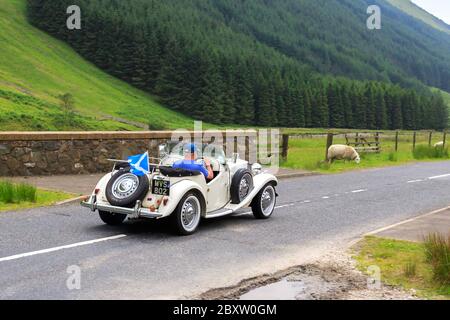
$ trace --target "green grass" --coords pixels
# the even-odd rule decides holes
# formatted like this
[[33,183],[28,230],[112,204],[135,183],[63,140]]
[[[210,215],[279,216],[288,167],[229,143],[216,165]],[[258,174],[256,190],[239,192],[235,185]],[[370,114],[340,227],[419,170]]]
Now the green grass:
[[[159,128],[169,129],[182,128],[191,129],[193,123],[191,119],[172,111],[158,104],[152,96],[108,75],[83,59],[67,45],[28,24],[25,17],[25,0],[0,0],[0,130],[135,130],[140,129],[129,122],[129,120],[146,124],[152,123]],[[74,96],[76,116],[66,115],[61,110],[58,96],[69,92]]]
[[424,240],[425,249],[427,262],[431,265],[433,270],[434,280],[444,285],[450,286],[450,235],[447,239],[442,235],[437,233],[433,233],[428,235]]
[[42,206],[50,205],[56,202],[66,200],[74,197],[74,195],[65,193],[38,189],[31,185],[23,183],[15,184],[8,181],[1,180],[0,183],[0,211],[9,211]]
[[414,17],[441,31],[445,32],[450,34],[450,27],[442,21],[435,17],[431,14],[416,5],[409,0],[387,0],[389,3],[403,11],[409,15]]
[[434,299],[450,299],[450,285],[445,285],[435,279],[432,265],[427,260],[425,245],[421,243],[417,243],[372,237],[367,237],[355,247],[355,258],[361,271],[365,272],[369,266],[378,266],[381,271],[381,280],[385,283],[389,285],[401,286],[405,289],[415,289],[419,297]]
[[[382,152],[378,154],[367,154],[361,153],[361,161],[359,165],[352,161],[336,161],[330,165],[324,162],[326,154],[326,136],[310,138],[301,138],[295,139],[291,137],[289,141],[289,149],[287,161],[282,161],[281,166],[294,169],[301,169],[326,173],[334,173],[352,170],[398,165],[416,161],[429,161],[449,159],[448,148],[437,150],[433,148],[428,148],[428,132],[417,133],[416,152],[412,153],[412,132],[400,132],[398,150],[399,151],[395,152],[394,132],[384,131],[385,137],[380,139]],[[433,133],[432,144],[442,140],[442,133]],[[345,138],[341,137],[334,137],[333,144],[346,144]],[[318,133],[318,129],[311,131]],[[287,131],[293,133],[293,129]]]

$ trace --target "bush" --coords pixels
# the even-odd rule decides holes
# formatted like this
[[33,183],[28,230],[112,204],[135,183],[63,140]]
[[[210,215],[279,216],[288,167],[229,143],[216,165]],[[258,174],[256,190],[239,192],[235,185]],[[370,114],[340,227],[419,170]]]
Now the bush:
[[158,120],[152,119],[151,122],[149,122],[148,126],[150,131],[159,131],[167,129],[167,125],[165,123]]
[[0,181],[0,201],[6,203],[13,203],[14,201],[14,186],[11,182],[7,181]]
[[413,152],[413,157],[416,159],[422,159],[431,158],[429,159],[438,158],[449,158],[448,148],[445,149],[441,148],[430,147],[425,145],[418,145],[420,146],[416,146],[415,150]]
[[18,202],[26,201],[31,202],[36,202],[37,197],[36,194],[36,187],[33,186],[28,184],[22,183],[17,185],[16,185],[15,189],[16,193],[16,198]]
[[0,181],[0,202],[9,203],[19,203],[25,201],[32,202],[36,202],[37,198],[37,191],[36,187],[24,183],[18,184],[14,184],[8,181]]
[[397,162],[398,160],[398,156],[396,152],[390,152],[388,156],[388,160],[392,162]]
[[434,279],[443,285],[450,285],[450,235],[447,239],[442,235],[437,233],[433,233],[428,235],[425,239],[424,243],[427,262],[431,264],[433,272]]

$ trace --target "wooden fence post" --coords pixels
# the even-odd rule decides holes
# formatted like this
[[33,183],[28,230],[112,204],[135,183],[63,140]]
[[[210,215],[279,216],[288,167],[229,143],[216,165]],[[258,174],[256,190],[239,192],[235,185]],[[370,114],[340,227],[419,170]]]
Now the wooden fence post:
[[281,155],[283,160],[286,161],[288,156],[289,140],[289,135],[287,134],[283,134],[282,137],[282,155]]
[[326,161],[330,160],[328,158],[328,150],[333,143],[333,135],[334,137],[333,133],[328,133],[327,135],[327,139],[326,154],[326,158],[325,156]]
[[396,131],[395,140],[395,152],[399,151],[398,150],[398,143],[399,133],[400,132]]
[[428,141],[429,147],[431,147],[432,137],[433,132],[431,130],[429,133],[429,137]]
[[416,146],[416,135],[417,135],[416,131],[414,131],[413,136],[413,152],[415,150]]
[[444,131],[443,138],[443,149],[445,149],[446,143],[446,141],[447,131]]

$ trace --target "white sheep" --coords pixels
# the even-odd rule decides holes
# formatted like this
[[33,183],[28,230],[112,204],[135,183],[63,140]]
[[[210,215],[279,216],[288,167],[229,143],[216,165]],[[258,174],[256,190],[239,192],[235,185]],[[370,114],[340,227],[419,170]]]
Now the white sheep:
[[357,163],[359,164],[360,162],[360,157],[358,153],[353,147],[345,145],[333,145],[329,147],[328,152],[328,159],[329,163],[331,163],[335,160],[353,160]]
[[445,142],[442,141],[438,142],[434,144],[434,148],[443,148],[444,147],[444,143]]

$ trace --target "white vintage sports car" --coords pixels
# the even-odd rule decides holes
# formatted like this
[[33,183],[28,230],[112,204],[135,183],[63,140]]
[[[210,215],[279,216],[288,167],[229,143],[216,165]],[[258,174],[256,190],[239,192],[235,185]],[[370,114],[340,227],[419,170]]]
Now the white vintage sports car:
[[106,224],[113,225],[121,224],[125,219],[161,218],[169,217],[172,221],[175,230],[181,235],[188,235],[194,233],[198,228],[201,218],[214,218],[232,214],[245,207],[251,207],[256,219],[268,219],[272,214],[275,207],[277,194],[275,188],[278,182],[274,175],[262,172],[262,166],[257,163],[251,165],[236,154],[231,159],[227,159],[221,147],[210,148],[206,145],[198,146],[203,148],[203,158],[209,158],[214,174],[214,179],[208,182],[200,172],[172,168],[173,163],[183,158],[183,152],[178,148],[173,148],[174,144],[169,143],[160,146],[160,153],[159,164],[150,166],[150,173],[142,176],[138,176],[130,172],[130,165],[125,161],[115,161],[113,171],[107,174],[99,181],[92,194],[83,201],[81,205],[89,208],[94,212],[98,210],[100,217]]

